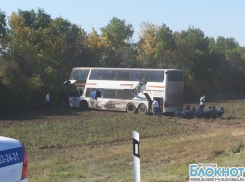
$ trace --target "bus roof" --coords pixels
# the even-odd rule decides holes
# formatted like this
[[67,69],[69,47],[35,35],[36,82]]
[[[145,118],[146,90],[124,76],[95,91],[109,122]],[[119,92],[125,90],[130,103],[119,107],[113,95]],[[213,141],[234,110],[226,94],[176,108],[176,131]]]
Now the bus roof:
[[161,69],[145,68],[113,68],[97,67],[74,67],[73,69],[77,70],[84,69],[97,69],[101,70],[99,69],[104,70],[138,70],[147,71],[151,70],[158,71],[181,71],[183,70],[173,69]]

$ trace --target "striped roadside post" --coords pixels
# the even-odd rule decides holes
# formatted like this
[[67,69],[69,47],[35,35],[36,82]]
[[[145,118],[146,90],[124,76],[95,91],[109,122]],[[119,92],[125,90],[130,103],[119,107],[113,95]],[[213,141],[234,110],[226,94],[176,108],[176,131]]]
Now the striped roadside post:
[[133,160],[134,176],[134,182],[140,182],[140,158],[139,143],[139,133],[133,130]]

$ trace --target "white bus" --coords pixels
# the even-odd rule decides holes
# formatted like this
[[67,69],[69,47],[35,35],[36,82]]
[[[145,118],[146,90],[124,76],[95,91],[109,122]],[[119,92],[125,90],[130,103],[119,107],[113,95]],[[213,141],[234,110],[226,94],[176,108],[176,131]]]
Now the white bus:
[[66,86],[66,91],[65,96],[67,99],[67,104],[71,107],[79,107],[84,110],[89,108],[103,110],[126,111],[129,113],[133,113],[146,114],[152,112],[151,107],[153,99],[156,98],[160,105],[161,113],[174,112],[178,107],[183,108],[183,94],[184,80],[183,71],[174,69],[152,69],[130,68],[106,68],[84,67],[77,67],[72,69],[69,80],[64,83]]

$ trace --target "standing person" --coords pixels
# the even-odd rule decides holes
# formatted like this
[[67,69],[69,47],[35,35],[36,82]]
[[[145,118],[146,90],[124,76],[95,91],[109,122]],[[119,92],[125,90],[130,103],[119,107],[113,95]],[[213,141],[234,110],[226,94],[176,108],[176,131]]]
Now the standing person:
[[50,95],[51,94],[47,93],[46,98],[46,110],[50,110]]
[[205,98],[206,100],[206,95],[205,95],[201,97],[200,100],[200,107],[204,108],[205,106],[206,101]]
[[154,100],[152,104],[153,115],[154,117],[156,113],[157,114],[161,117],[160,109],[159,108],[159,104],[156,98],[154,98]]

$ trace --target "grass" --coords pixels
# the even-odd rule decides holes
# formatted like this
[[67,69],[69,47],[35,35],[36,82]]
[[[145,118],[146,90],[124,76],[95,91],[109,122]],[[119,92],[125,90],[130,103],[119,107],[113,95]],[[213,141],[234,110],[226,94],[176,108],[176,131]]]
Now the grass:
[[122,141],[126,141],[132,139],[132,130],[136,130],[140,132],[141,138],[145,138],[155,136],[172,136],[182,134],[187,134],[196,131],[196,126],[194,123],[192,126],[181,123],[174,119],[168,120],[168,118],[163,118],[160,122],[159,118],[153,118],[149,116],[129,115],[123,113],[121,116],[115,116],[107,118],[102,116],[90,119],[82,118],[60,122],[55,122],[43,121],[40,125],[29,123],[22,123],[21,126],[12,126],[8,128],[0,129],[0,131],[3,135],[17,138],[25,143],[28,147],[33,149],[38,148],[61,147],[81,145],[101,144],[113,142],[117,142],[118,144]]
[[114,182],[123,181],[133,181],[132,144],[132,130],[137,130],[140,134],[141,170],[141,182],[147,182],[188,181],[189,164],[194,163],[216,163],[220,166],[228,167],[235,166],[243,166],[245,161],[244,142],[245,131],[244,130],[245,123],[243,118],[245,105],[243,100],[230,102],[214,103],[217,107],[223,106],[226,112],[223,118],[219,118],[215,120],[194,119],[190,120],[184,120],[179,118],[165,117],[160,118],[151,116],[133,115],[122,113],[117,113],[101,112],[95,116],[91,110],[90,116],[81,114],[77,116],[64,116],[55,118],[49,117],[37,121],[15,121],[10,125],[4,125],[0,123],[0,135],[16,138],[23,142],[26,146],[28,155],[29,173],[29,181],[40,182],[59,182],[68,181],[72,182],[85,181],[110,181]]

